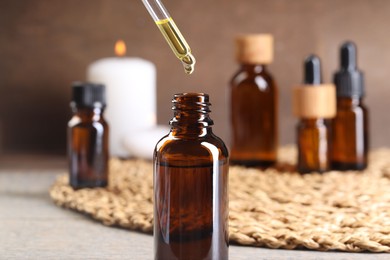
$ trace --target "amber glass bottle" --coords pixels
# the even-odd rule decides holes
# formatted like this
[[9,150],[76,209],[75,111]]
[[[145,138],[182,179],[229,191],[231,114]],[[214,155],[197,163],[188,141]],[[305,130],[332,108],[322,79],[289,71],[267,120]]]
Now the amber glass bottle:
[[213,134],[212,129],[213,122],[209,116],[209,95],[200,93],[175,94],[173,101],[174,118],[170,121],[171,129],[170,133],[159,141],[154,152],[154,221],[155,259],[228,259],[228,151],[222,140]]
[[297,169],[300,173],[319,172],[324,172],[329,170],[330,162],[330,128],[328,118],[334,117],[335,109],[335,90],[333,85],[329,85],[321,84],[321,76],[320,61],[317,56],[311,55],[305,61],[305,77],[304,86],[296,89],[297,98],[294,105],[300,120],[297,126],[297,135],[298,157]]
[[330,138],[329,126],[327,124],[324,119],[301,119],[298,124],[297,128],[298,148],[298,161],[297,168],[298,172],[302,173],[319,172],[326,172],[329,168],[329,153],[330,151],[328,146]]
[[103,117],[103,113],[105,106],[105,89],[103,85],[87,83],[74,83],[72,91],[72,98],[71,107],[74,114],[68,124],[68,156],[69,162],[70,184],[74,189],[89,187],[105,187],[108,183],[108,126]]
[[368,112],[363,103],[364,91],[364,82],[363,73],[357,69],[356,48],[355,44],[351,42],[347,42],[342,45],[340,52],[341,68],[334,76],[334,80],[337,90],[337,113],[333,122],[333,126],[331,162],[332,169],[339,170],[361,170],[367,168],[368,140]]
[[273,36],[265,34],[249,35],[238,37],[236,41],[237,51],[236,57],[241,66],[231,81],[230,98],[232,132],[231,135],[231,163],[247,166],[252,166],[267,167],[275,164],[277,156],[278,137],[277,130],[277,105],[278,95],[276,83],[267,69],[267,65],[273,62]]

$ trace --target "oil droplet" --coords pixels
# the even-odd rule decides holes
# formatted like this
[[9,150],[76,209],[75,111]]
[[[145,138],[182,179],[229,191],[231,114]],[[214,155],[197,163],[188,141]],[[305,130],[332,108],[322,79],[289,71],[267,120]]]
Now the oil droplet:
[[190,53],[189,53],[181,59],[184,69],[186,74],[192,74],[194,72],[195,66],[196,61],[194,56]]

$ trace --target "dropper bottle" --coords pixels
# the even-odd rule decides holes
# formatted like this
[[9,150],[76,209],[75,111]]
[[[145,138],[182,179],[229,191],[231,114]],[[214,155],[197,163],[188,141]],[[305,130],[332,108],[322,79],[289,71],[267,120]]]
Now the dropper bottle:
[[176,25],[174,21],[160,0],[142,0],[146,8],[151,16],[155,22],[160,31],[166,40],[177,58],[180,59],[183,65],[186,74],[192,74],[194,70],[196,61],[194,56],[192,55],[190,46],[188,44]]
[[368,140],[368,113],[367,109],[363,103],[364,92],[364,77],[362,72],[358,70],[357,65],[356,45],[352,42],[346,42],[341,46],[340,53],[340,57],[341,67],[339,71],[334,74],[334,82],[336,86],[337,94],[337,113],[333,123],[332,151],[331,156],[331,161],[332,169],[339,170],[361,170],[367,168]]
[[335,113],[335,88],[333,84],[322,84],[320,59],[316,55],[311,55],[305,60],[304,67],[305,71],[304,75],[304,84],[294,88],[293,103],[294,114],[300,118],[297,127],[297,135],[298,157],[297,170],[301,173],[319,172],[321,173],[329,170],[330,162],[330,130],[328,119],[334,117]]

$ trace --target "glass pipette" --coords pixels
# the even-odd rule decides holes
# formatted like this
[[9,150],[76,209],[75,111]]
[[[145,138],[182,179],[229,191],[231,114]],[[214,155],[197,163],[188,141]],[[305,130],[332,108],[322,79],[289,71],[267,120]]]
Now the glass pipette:
[[184,67],[185,73],[189,74],[193,73],[196,61],[194,56],[192,55],[191,50],[188,44],[176,25],[172,18],[160,0],[142,0],[146,8],[150,14],[174,53],[178,59],[180,59]]

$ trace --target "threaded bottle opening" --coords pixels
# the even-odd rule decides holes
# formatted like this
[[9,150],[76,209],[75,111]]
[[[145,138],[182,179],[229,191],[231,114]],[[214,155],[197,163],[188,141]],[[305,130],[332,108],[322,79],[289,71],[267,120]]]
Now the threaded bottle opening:
[[180,94],[175,94],[173,99],[172,101],[173,105],[172,110],[176,111],[177,110],[182,111],[202,113],[207,113],[211,112],[210,108],[211,104],[209,101],[209,95],[204,93],[178,93]]
[[204,93],[180,93],[174,95],[172,102],[173,104],[172,109],[174,112],[174,116],[170,123],[172,125],[187,125],[187,127],[197,126],[201,125],[206,126],[212,125],[213,123],[208,114],[211,112],[210,108],[211,104],[209,101],[209,95]]

